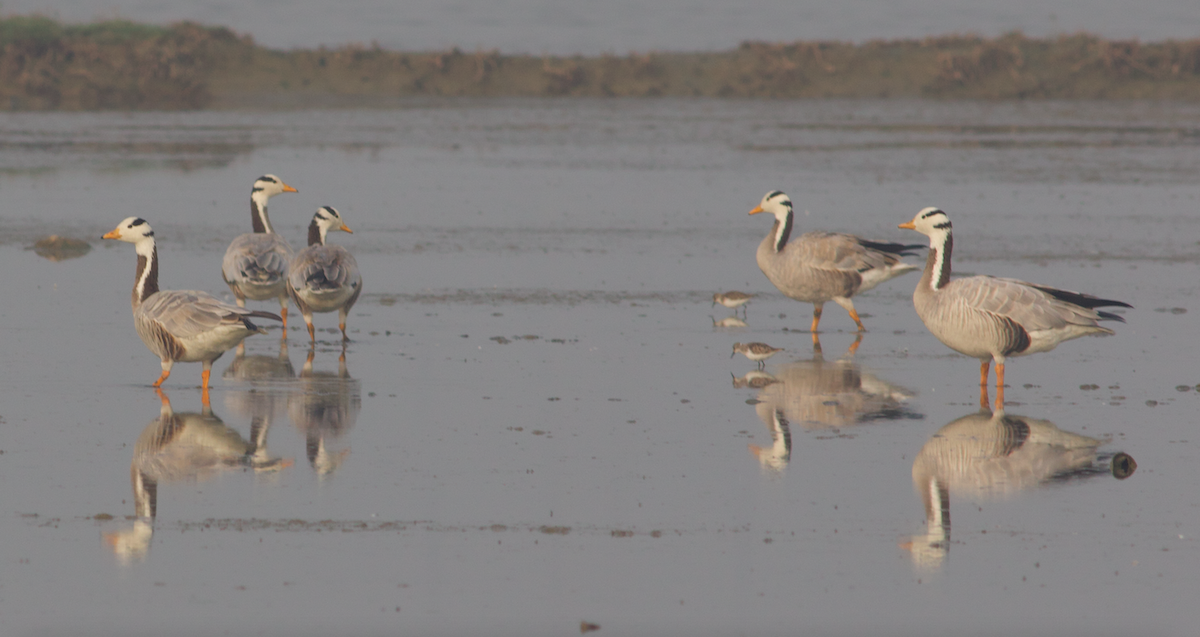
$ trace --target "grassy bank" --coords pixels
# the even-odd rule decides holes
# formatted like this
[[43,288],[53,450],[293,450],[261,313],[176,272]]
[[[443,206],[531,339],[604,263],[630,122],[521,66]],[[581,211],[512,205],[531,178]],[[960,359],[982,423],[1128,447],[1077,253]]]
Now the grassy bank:
[[182,109],[372,103],[412,96],[686,96],[804,98],[833,97],[915,97],[939,99],[1146,99],[1200,100],[1200,40],[1148,43],[1105,40],[1086,33],[1039,39],[1012,34],[992,39],[968,36],[848,43],[842,42],[744,43],[735,50],[704,53],[653,53],[591,57],[539,57],[480,51],[395,52],[355,44],[333,49],[280,51],[257,47],[252,38],[224,29],[185,23],[162,27],[119,21],[67,26],[39,16],[0,18],[0,108],[7,110]]

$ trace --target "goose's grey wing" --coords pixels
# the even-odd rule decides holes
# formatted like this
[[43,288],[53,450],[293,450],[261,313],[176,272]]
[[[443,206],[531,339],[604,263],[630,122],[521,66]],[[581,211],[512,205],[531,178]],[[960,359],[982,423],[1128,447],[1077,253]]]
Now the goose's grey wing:
[[327,245],[323,246],[310,246],[297,255],[289,276],[289,282],[295,290],[311,290],[316,292],[357,286],[361,281],[361,276],[355,259],[348,251],[340,246]]
[[203,334],[219,327],[243,324],[244,318],[253,314],[249,310],[225,303],[205,292],[191,290],[159,291],[145,301],[139,309],[139,313],[144,319],[156,323],[176,338],[187,339]]
[[798,258],[811,267],[856,272],[861,273],[871,269],[893,266],[915,246],[867,241],[854,235],[828,232],[810,232],[801,236],[798,241]]
[[231,243],[224,256],[222,266],[222,273],[227,283],[251,282],[260,285],[268,285],[285,278],[293,253],[289,244],[278,235],[265,233],[252,233],[239,236]]
[[984,276],[974,276],[955,280],[950,283],[949,289],[957,301],[971,308],[1015,321],[1027,331],[1060,329],[1069,325],[1094,326],[1101,317],[1098,311],[1060,300],[1038,287],[1019,280]]

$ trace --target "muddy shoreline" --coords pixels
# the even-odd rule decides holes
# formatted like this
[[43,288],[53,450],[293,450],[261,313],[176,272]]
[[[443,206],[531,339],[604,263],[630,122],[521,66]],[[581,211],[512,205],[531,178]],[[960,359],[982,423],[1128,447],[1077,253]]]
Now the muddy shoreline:
[[1077,99],[1200,100],[1200,40],[1151,42],[1107,40],[1085,33],[1033,39],[1014,32],[994,39],[965,35],[856,43],[825,41],[783,43],[745,42],[733,50],[713,52],[652,52],[584,57],[505,55],[495,51],[388,51],[376,45],[351,44],[337,48],[281,51],[258,46],[251,37],[226,28],[184,23],[161,27],[118,21],[66,26],[47,18],[17,16],[0,19],[0,108],[10,111],[273,109],[388,105],[411,97],[543,97],[547,96],[789,98]]

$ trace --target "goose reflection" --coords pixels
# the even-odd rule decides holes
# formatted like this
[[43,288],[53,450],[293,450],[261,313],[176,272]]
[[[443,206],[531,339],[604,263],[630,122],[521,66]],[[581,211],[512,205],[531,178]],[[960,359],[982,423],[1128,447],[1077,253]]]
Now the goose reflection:
[[923,499],[928,531],[901,545],[910,550],[915,565],[927,569],[939,568],[948,553],[950,540],[950,497],[986,498],[1004,498],[1053,480],[1098,475],[1107,471],[1119,479],[1130,477],[1137,465],[1126,453],[1100,457],[1096,451],[1103,441],[1062,430],[1049,421],[1008,414],[1001,407],[995,411],[984,410],[961,417],[944,426],[927,441],[914,461],[912,472],[914,487]]
[[310,350],[299,376],[299,388],[290,396],[288,405],[289,415],[295,426],[304,434],[306,441],[306,454],[313,469],[321,479],[333,474],[350,452],[349,446],[332,452],[330,445],[353,427],[361,410],[361,388],[358,380],[351,378],[347,370],[345,349],[340,354],[338,371],[314,371],[313,366],[315,352]]
[[264,458],[266,454],[266,435],[276,417],[286,411],[288,395],[293,389],[295,372],[289,356],[287,339],[280,339],[278,355],[246,355],[243,348],[238,349],[233,360],[223,373],[222,378],[239,381],[225,396],[225,407],[239,417],[248,418],[251,423],[251,442],[255,445],[257,457]]
[[815,341],[812,360],[790,362],[773,369],[772,373],[759,372],[734,379],[734,387],[750,387],[759,389],[754,410],[772,435],[772,445],[767,447],[750,444],[749,449],[766,470],[781,471],[789,461],[791,448],[791,426],[796,425],[808,430],[837,429],[861,423],[919,417],[906,409],[903,403],[913,396],[913,392],[882,380],[853,361],[852,357],[861,341],[861,335],[850,347],[846,355],[835,361],[825,361],[819,341]]
[[169,398],[163,391],[157,390],[161,403],[159,417],[150,422],[135,442],[130,471],[136,518],[132,527],[104,535],[105,540],[120,559],[126,562],[141,560],[149,552],[157,510],[158,483],[205,480],[224,470],[248,467],[258,471],[275,471],[291,465],[293,461],[265,456],[265,434],[262,440],[248,442],[213,413],[209,404],[205,403],[201,412],[177,413],[173,411]]

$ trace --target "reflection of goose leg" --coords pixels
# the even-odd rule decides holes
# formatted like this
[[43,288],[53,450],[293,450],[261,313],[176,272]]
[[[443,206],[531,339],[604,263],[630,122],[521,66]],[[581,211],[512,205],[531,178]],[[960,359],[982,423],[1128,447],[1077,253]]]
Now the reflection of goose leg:
[[1004,390],[1005,384],[1004,377],[1005,367],[1004,363],[997,363],[996,367],[997,383],[997,406],[1002,408],[1004,404]]
[[989,393],[989,387],[986,385],[980,385],[980,407],[984,410],[991,411]]
[[858,348],[862,340],[863,336],[863,332],[857,332],[855,340],[850,346],[847,352],[849,356],[855,355]]
[[820,357],[823,353],[823,349],[818,337],[817,333],[814,331],[812,334],[813,352],[814,358]]

